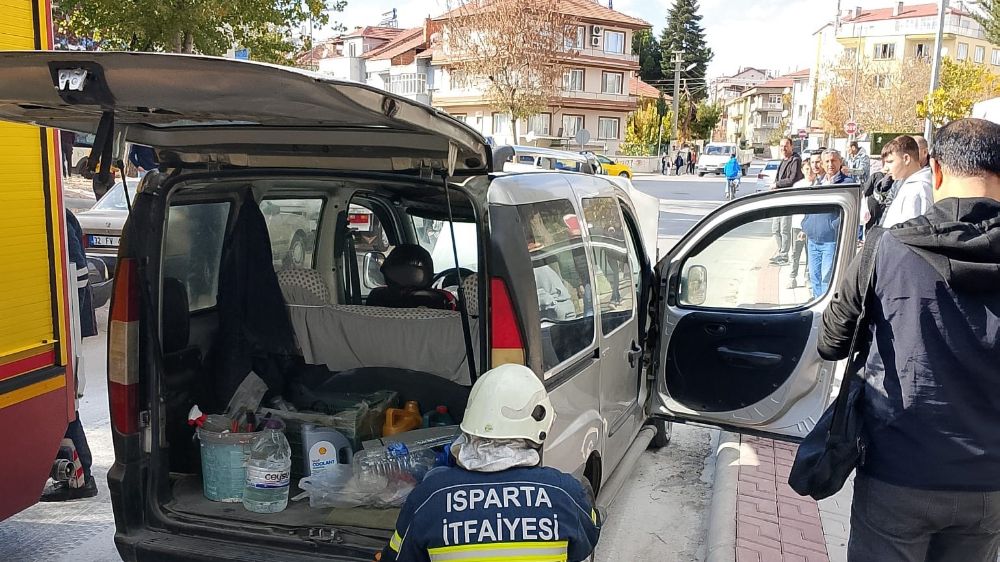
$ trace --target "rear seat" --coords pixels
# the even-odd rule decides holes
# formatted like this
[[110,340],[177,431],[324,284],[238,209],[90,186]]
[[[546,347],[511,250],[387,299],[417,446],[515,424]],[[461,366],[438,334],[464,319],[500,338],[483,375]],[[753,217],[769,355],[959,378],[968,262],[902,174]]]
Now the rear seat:
[[[391,308],[357,305],[330,304],[330,291],[319,272],[309,269],[287,269],[277,274],[301,351],[306,363],[326,366],[336,372],[365,367],[389,367],[426,372],[460,384],[470,384],[460,312],[420,308]],[[470,295],[470,322],[474,342],[478,342],[478,307],[471,304],[475,301]],[[475,294],[477,282],[467,280],[463,288],[470,294]]]

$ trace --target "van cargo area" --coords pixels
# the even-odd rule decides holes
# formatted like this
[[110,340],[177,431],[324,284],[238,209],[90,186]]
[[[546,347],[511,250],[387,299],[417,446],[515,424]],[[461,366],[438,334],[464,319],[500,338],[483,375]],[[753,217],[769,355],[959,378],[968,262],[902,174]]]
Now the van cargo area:
[[[219,174],[162,186],[168,194],[159,281],[152,274],[146,281],[160,283],[162,360],[152,383],[161,412],[150,418],[151,463],[156,493],[147,509],[162,516],[164,526],[222,538],[252,535],[257,540],[310,549],[320,542],[360,548],[364,560],[387,542],[406,494],[429,470],[449,462],[446,448],[458,435],[476,365],[484,349],[479,326],[479,255],[478,212],[460,187],[392,178],[273,177],[266,174],[234,178]],[[240,496],[251,474],[244,467],[258,437],[279,419],[291,454],[287,507],[271,514],[245,509]],[[397,463],[391,466],[363,464],[377,458]],[[316,486],[303,495],[303,477]],[[353,472],[370,469],[363,483]]]

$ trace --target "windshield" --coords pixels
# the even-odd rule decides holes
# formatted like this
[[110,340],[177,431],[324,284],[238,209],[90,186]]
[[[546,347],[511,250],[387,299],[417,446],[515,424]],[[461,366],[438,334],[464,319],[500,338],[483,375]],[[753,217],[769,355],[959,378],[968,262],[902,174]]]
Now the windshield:
[[614,164],[614,162],[608,158],[603,156],[597,155],[596,157],[600,163],[609,165]]
[[[105,210],[128,211],[128,206],[125,199],[125,191],[122,183],[118,183],[109,191],[94,205],[93,210]],[[129,202],[134,198],[135,185],[129,185]]]
[[735,147],[727,146],[709,145],[705,150],[705,155],[726,155],[735,154]]

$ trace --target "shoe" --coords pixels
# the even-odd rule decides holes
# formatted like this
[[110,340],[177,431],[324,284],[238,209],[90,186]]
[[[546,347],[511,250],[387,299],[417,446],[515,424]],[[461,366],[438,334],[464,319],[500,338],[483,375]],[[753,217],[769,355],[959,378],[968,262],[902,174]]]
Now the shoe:
[[797,281],[795,278],[791,278],[788,283],[787,288],[789,289],[793,289],[797,288]]
[[85,484],[82,488],[72,488],[65,482],[57,482],[47,487],[44,491],[39,501],[42,502],[57,502],[68,501],[93,497],[98,494],[98,489],[92,475],[86,479]]
[[772,258],[771,258],[770,262],[771,264],[780,265],[786,264],[790,261],[789,260],[786,256],[776,256]]

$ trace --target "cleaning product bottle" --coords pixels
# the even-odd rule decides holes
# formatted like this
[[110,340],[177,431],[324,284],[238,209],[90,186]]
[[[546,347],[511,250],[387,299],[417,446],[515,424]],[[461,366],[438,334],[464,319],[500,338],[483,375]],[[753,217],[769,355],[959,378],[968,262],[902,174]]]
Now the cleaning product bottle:
[[291,458],[291,449],[282,431],[285,425],[279,420],[272,419],[267,422],[264,428],[251,444],[249,457],[246,462],[246,485],[243,496],[243,506],[249,511],[259,513],[275,513],[283,511],[287,505],[289,493]]
[[423,428],[438,427],[442,427],[455,425],[455,421],[449,414],[447,406],[439,405],[435,409],[430,411],[423,415]]
[[422,423],[422,419],[417,401],[407,401],[402,409],[396,408],[388,408],[386,411],[386,418],[383,428],[383,437],[391,436],[397,434],[420,428]]
[[351,465],[353,451],[349,441],[340,431],[327,427],[318,427],[312,424],[303,424],[301,428],[304,468],[303,473],[307,476],[315,475],[327,469],[332,465],[342,464]]

